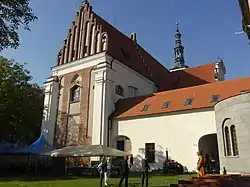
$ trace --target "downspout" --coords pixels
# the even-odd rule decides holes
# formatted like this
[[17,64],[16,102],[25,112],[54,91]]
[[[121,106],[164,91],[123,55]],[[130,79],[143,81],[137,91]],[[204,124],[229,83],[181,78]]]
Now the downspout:
[[107,133],[108,131],[107,136],[107,145],[109,148],[110,142],[110,132],[112,129],[112,118],[115,112],[115,109],[108,118],[108,124],[107,131],[108,129]]
[[[111,119],[115,111],[115,110],[109,115],[108,119],[107,134],[107,146],[109,146],[110,142],[110,131],[112,128],[112,123]],[[110,63],[111,70],[112,68],[113,70],[113,65],[114,57]]]

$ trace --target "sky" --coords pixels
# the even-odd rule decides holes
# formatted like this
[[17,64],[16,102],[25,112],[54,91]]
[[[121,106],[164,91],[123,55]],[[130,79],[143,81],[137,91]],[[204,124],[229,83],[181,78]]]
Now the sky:
[[[242,31],[241,22],[242,19],[240,9],[238,4],[238,0],[211,0],[209,1],[201,0],[124,0],[89,0],[95,12],[128,36],[132,32],[136,32],[138,43],[144,47],[151,55],[168,68],[173,67],[173,56],[174,36],[176,28],[176,22],[179,22],[182,34],[182,41],[185,48],[185,61],[188,66],[191,67],[215,61],[218,57],[223,59],[227,69],[226,79],[250,76],[250,70],[249,66],[250,60],[250,46],[244,33],[236,36],[235,32]],[[14,59],[19,62],[27,64],[26,68],[31,71],[33,77],[33,81],[41,85],[51,74],[51,67],[56,65],[56,57],[63,44],[63,40],[67,37],[68,30],[71,26],[79,9],[82,0],[31,0],[31,4],[33,11],[39,19],[30,25],[31,31],[20,30],[20,35],[21,45],[17,50],[9,49],[5,50],[0,54],[6,57]]]

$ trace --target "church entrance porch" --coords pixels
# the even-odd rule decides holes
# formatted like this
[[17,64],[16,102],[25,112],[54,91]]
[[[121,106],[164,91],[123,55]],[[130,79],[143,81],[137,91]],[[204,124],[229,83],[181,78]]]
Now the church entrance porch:
[[198,142],[198,146],[199,152],[201,152],[203,156],[207,156],[208,160],[208,173],[219,173],[220,169],[219,156],[218,149],[217,134],[215,133],[211,134],[208,134],[201,137]]

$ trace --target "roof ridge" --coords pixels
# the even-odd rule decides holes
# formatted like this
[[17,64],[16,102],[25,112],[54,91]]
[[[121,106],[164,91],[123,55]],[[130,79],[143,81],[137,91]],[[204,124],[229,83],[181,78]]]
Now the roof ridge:
[[227,80],[214,82],[205,84],[192,86],[188,87],[181,88],[170,90],[158,92],[154,93],[154,94],[158,95],[163,94],[167,92],[172,92],[177,91],[175,92],[182,90],[192,89],[194,88],[201,87],[199,88],[204,87],[211,86],[217,84],[225,84],[229,82],[240,80],[246,79],[250,79],[250,77],[240,77],[242,78],[238,78]]

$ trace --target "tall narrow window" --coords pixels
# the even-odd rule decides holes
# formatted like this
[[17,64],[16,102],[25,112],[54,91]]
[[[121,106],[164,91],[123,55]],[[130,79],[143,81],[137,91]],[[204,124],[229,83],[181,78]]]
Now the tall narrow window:
[[80,100],[80,87],[76,85],[74,86],[70,89],[70,100],[71,102],[75,102]]
[[230,136],[229,131],[229,129],[226,125],[225,130],[225,134],[226,148],[226,154],[227,156],[231,156],[232,155],[231,150]]
[[146,143],[145,146],[145,155],[147,158],[149,163],[151,163],[155,162],[155,143]]
[[236,132],[235,125],[231,125],[230,129],[231,133],[232,145],[233,152],[233,156],[238,156],[239,154],[237,140]]

